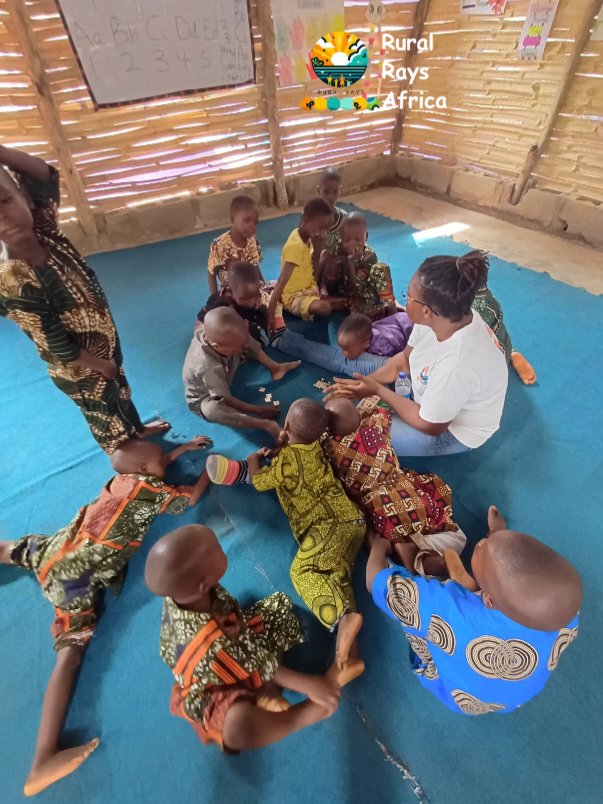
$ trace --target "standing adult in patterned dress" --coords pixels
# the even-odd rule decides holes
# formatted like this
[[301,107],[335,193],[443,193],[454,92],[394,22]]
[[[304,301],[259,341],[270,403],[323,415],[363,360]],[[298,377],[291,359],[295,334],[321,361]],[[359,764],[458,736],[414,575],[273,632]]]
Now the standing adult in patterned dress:
[[4,242],[0,261],[0,314],[14,321],[34,342],[41,358],[48,363],[48,371],[55,385],[76,403],[85,417],[93,436],[109,455],[123,442],[134,436],[143,437],[168,430],[168,422],[157,420],[144,427],[131,398],[131,392],[123,369],[120,343],[106,297],[95,274],[58,226],[59,176],[57,171],[42,160],[19,151],[0,146],[0,240]]

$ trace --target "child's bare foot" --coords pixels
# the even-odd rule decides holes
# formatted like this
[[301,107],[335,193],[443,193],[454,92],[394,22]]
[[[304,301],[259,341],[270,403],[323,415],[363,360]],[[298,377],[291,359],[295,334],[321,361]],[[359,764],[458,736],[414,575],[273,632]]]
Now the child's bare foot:
[[449,577],[454,581],[464,588],[470,591],[478,591],[479,587],[473,577],[466,571],[458,554],[453,549],[449,548],[444,551],[444,557]]
[[74,772],[99,745],[100,740],[96,738],[89,742],[77,747],[59,751],[37,767],[32,768],[24,786],[24,796],[34,796],[55,782]]
[[506,530],[506,522],[495,505],[491,505],[488,510],[487,518],[489,534],[501,530]]
[[532,366],[520,352],[513,351],[511,355],[511,362],[514,368],[521,380],[524,384],[534,384],[536,381],[536,376],[534,368]]
[[167,432],[171,429],[171,424],[166,421],[161,419],[157,419],[145,425],[142,431],[138,434],[138,438],[143,439],[155,435]]
[[325,675],[334,681],[341,687],[346,685],[361,675],[365,669],[365,665],[363,661],[357,658],[351,658],[342,663],[341,668],[336,662],[331,666]]
[[357,612],[351,612],[343,615],[339,622],[337,629],[335,664],[340,668],[347,662],[351,649],[363,623],[363,618],[361,614]]
[[281,688],[272,681],[266,684],[258,694],[256,701],[257,706],[267,711],[276,712],[280,712],[287,711],[292,706],[282,694]]
[[301,365],[301,360],[286,362],[277,364],[277,367],[271,371],[272,380],[277,381],[281,380],[287,373],[297,368]]
[[0,541],[0,563],[5,564],[11,564],[10,556],[15,542],[10,541]]

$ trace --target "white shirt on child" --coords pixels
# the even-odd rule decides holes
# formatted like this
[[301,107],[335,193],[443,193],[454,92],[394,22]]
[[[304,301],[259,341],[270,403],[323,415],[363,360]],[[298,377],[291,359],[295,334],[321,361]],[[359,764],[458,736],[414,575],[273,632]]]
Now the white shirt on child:
[[433,423],[451,422],[449,430],[458,441],[471,448],[479,447],[499,428],[508,382],[508,369],[504,353],[495,336],[475,310],[471,323],[457,331],[449,339],[439,342],[431,328],[423,325],[415,325],[408,342],[412,349],[409,361],[414,400],[420,405],[420,415],[423,420]]

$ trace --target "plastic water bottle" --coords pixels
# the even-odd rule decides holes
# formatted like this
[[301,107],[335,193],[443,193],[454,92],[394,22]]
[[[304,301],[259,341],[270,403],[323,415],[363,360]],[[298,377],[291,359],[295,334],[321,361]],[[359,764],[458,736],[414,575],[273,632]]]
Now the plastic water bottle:
[[412,386],[411,381],[406,372],[401,371],[398,376],[395,383],[395,392],[399,395],[408,398],[410,398],[412,394]]

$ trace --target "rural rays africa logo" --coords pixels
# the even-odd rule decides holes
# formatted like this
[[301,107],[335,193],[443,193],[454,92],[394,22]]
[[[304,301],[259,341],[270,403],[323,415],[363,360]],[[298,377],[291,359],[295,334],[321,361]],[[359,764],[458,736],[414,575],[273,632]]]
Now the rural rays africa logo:
[[335,94],[339,91],[346,91],[363,78],[369,65],[369,57],[367,48],[360,38],[354,34],[343,31],[335,31],[323,36],[317,41],[309,55],[308,70],[311,77],[318,79],[332,91],[324,92],[313,98],[305,97],[300,105],[309,110],[339,109],[350,110],[373,109],[379,106],[378,98],[369,98],[360,90],[350,90],[351,94],[339,97]]
[[363,77],[368,67],[368,52],[366,46],[356,35],[341,31],[336,31],[320,38],[315,45],[311,53],[311,64],[317,78],[329,86],[342,88],[354,84]]

